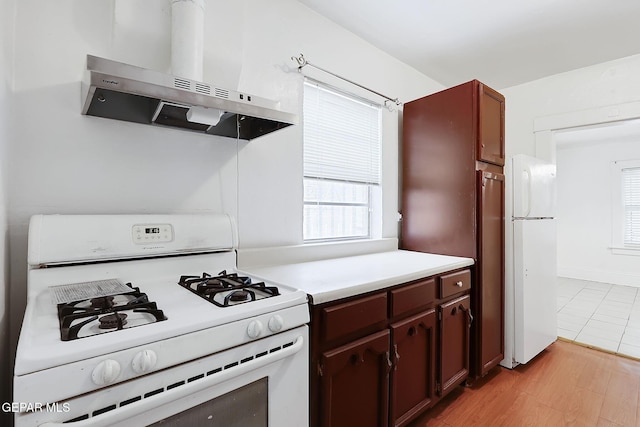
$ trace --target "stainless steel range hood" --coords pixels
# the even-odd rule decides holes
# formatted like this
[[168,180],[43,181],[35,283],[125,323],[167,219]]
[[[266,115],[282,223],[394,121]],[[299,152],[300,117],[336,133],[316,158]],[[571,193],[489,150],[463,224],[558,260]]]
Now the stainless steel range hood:
[[281,111],[277,107],[277,102],[195,81],[94,56],[87,54],[87,68],[82,85],[82,114],[140,123],[166,126],[213,135],[250,140],[297,123],[296,115]]

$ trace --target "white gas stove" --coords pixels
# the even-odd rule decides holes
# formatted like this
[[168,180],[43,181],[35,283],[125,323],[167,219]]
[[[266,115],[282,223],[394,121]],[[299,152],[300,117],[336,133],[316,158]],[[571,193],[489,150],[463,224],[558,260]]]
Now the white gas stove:
[[234,223],[227,215],[49,215],[32,217],[29,232],[28,300],[16,355],[13,401],[24,405],[15,417],[16,426],[68,423],[73,426],[151,425],[162,420],[163,425],[195,425],[213,420],[224,426],[303,426],[308,424],[308,312],[306,293],[280,285],[276,287],[236,272]]

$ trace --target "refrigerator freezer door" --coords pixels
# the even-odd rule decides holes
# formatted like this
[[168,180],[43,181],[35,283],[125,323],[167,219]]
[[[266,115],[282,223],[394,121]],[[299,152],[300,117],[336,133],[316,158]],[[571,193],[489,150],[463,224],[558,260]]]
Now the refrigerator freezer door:
[[514,220],[514,227],[514,328],[514,353],[515,362],[525,364],[557,339],[557,312],[556,289],[557,264],[556,255],[556,224],[554,219],[542,220]]
[[555,165],[547,163],[534,157],[523,155],[515,155],[512,159],[513,195],[513,218],[550,218],[555,216],[555,202],[556,198],[555,181],[556,169]]

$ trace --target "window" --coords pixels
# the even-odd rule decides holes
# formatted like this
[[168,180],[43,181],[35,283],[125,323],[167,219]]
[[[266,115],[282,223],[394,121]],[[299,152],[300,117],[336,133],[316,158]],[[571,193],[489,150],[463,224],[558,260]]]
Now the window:
[[[640,160],[634,160],[630,161],[620,161],[614,162],[612,167],[614,180],[613,203],[613,249],[634,250],[640,250]],[[629,253],[628,251],[619,253]]]
[[372,237],[373,215],[379,215],[381,172],[381,106],[312,81],[306,80],[304,86],[303,121],[304,159],[304,225],[303,236],[305,241],[340,240]]
[[628,246],[640,248],[640,167],[634,167],[632,168],[626,168],[622,169],[622,198],[624,213],[624,229],[623,240],[624,246]]

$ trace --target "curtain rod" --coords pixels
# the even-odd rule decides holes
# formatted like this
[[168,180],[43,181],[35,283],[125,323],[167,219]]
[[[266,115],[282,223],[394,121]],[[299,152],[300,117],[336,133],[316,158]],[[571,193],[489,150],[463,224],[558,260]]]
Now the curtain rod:
[[377,95],[385,99],[384,103],[386,108],[388,101],[394,102],[398,107],[403,104],[396,98],[391,98],[380,93],[355,82],[322,68],[311,63],[305,59],[302,53],[297,57],[293,56],[290,58],[298,63],[298,71],[300,72],[304,66],[310,66],[333,76]]

